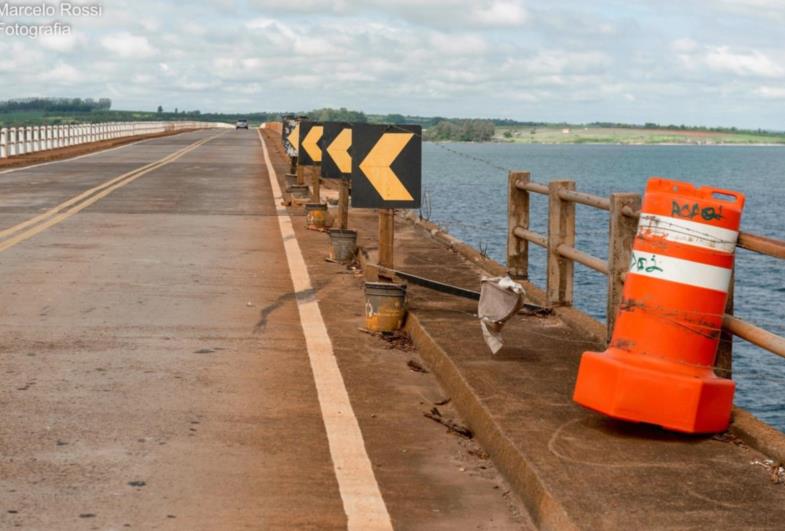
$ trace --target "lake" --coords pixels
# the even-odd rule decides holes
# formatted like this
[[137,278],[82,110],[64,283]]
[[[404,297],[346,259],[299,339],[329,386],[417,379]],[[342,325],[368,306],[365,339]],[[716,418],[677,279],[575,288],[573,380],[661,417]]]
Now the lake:
[[[747,195],[741,230],[785,240],[785,227],[782,214],[785,204],[785,147],[566,145],[548,145],[448,143],[444,144],[424,143],[423,148],[423,192],[431,204],[423,213],[457,237],[478,248],[486,249],[489,256],[503,263],[506,259],[507,203],[507,176],[503,168],[531,171],[533,180],[544,183],[556,179],[574,179],[578,191],[606,196],[613,192],[643,192],[648,177],[658,176],[740,191]],[[779,335],[785,335],[785,262],[739,249],[736,261],[735,315]],[[736,404],[749,410],[765,421],[785,432],[785,360],[735,337],[733,375],[737,384]],[[608,213],[578,204],[577,211],[577,248],[598,257],[607,259]],[[575,264],[575,305],[595,317],[605,319],[606,276]],[[546,234],[547,197],[532,193],[531,230]],[[545,254],[543,249],[530,244],[530,279],[538,286],[545,287]]]

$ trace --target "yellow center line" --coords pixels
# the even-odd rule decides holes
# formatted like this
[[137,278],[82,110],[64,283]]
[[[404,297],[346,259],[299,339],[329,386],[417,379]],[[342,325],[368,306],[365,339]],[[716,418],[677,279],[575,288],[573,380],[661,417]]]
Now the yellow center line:
[[[220,134],[200,140],[182,149],[159,160],[148,164],[110,180],[86,191],[62,203],[42,214],[10,228],[0,232],[0,238],[6,238],[0,245],[0,253],[11,247],[36,235],[54,225],[58,224],[110,194],[112,192],[132,182],[142,176],[166,165],[225,133]],[[32,225],[32,227],[19,233],[24,229]]]
[[89,189],[70,199],[41,214],[7,229],[0,231],[0,239],[5,238],[29,226],[40,222],[54,215],[60,211],[84,199],[97,192],[137,173],[145,170],[171,161],[194,148],[204,143],[205,138],[194,143],[157,161],[152,162],[103,183],[93,188]]

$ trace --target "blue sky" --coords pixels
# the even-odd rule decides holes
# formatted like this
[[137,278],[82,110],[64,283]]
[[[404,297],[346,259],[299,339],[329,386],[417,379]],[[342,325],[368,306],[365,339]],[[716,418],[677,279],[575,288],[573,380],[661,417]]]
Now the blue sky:
[[178,2],[146,0],[105,0],[101,17],[60,20],[72,24],[72,35],[34,39],[0,34],[0,98],[48,96],[111,97],[115,108],[131,109],[180,108],[206,111],[305,110],[325,106],[343,106],[368,112],[477,117],[507,117],[521,120],[655,122],[785,129],[785,0],[595,0],[591,1],[459,0],[225,0]]

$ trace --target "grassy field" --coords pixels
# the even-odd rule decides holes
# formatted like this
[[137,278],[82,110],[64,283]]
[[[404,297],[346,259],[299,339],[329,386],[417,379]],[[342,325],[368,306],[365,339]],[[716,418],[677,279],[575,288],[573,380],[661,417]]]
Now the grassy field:
[[563,127],[537,127],[501,126],[496,128],[494,141],[536,144],[569,144],[592,143],[615,144],[700,144],[704,145],[719,144],[749,145],[756,144],[785,144],[785,134],[756,133],[743,131],[737,132],[720,132],[693,130],[637,128]]

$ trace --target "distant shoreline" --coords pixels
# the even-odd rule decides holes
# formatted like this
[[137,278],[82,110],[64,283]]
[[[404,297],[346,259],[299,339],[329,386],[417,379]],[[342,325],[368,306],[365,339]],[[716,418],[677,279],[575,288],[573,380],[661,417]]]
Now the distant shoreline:
[[496,128],[490,141],[529,144],[588,144],[611,145],[663,145],[670,146],[677,145],[706,146],[749,146],[772,147],[785,145],[785,133],[776,133],[760,131],[743,131],[658,128],[606,127],[538,127],[524,128],[512,126],[502,126]]

